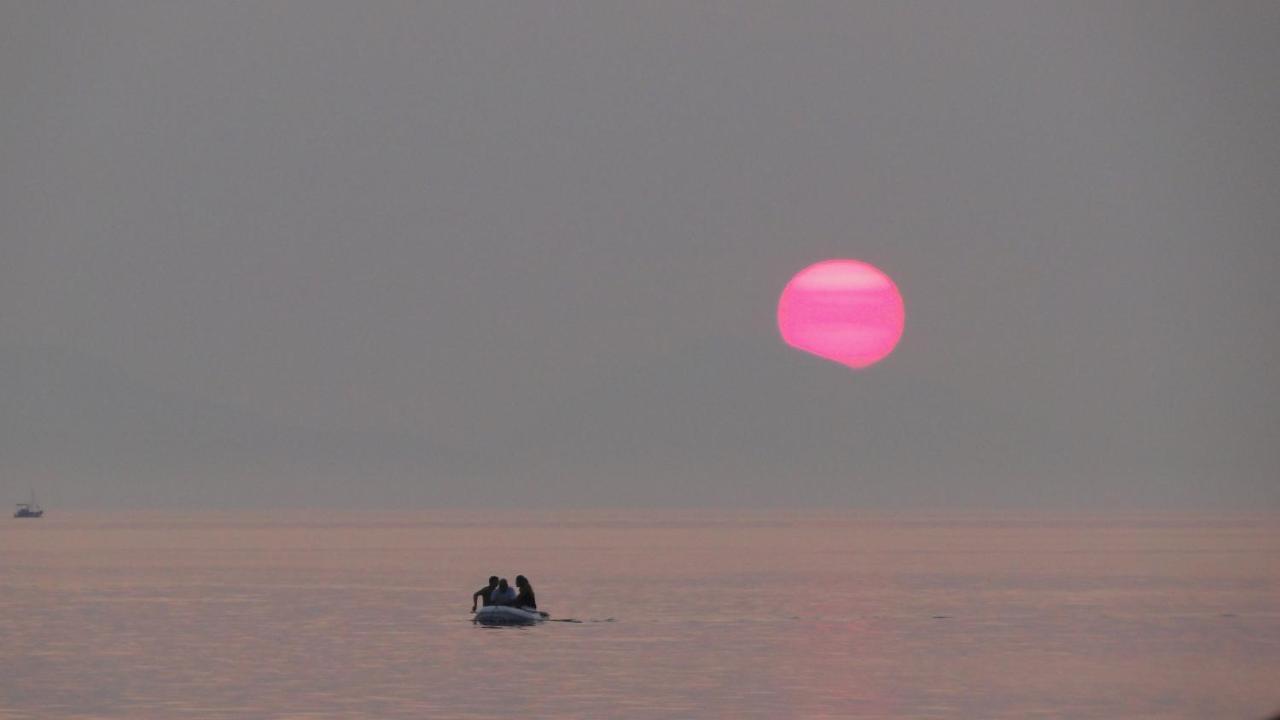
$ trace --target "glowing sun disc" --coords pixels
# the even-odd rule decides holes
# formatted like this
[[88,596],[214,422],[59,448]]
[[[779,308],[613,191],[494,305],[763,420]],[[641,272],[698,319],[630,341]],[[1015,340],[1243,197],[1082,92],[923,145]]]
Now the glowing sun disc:
[[905,318],[903,299],[894,281],[881,270],[865,262],[849,259],[829,259],[810,265],[799,272],[788,282],[779,299],[777,313],[778,328],[785,343],[797,349],[857,369],[868,367],[887,357],[894,349],[902,336]]

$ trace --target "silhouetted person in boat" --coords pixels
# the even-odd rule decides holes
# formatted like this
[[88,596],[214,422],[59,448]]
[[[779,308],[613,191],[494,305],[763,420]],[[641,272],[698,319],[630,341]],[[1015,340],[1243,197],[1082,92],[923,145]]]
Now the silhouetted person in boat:
[[491,604],[499,606],[508,606],[512,605],[517,596],[516,590],[510,587],[507,580],[504,578],[499,581],[498,585],[494,590],[491,596]]
[[472,613],[476,612],[478,600],[485,606],[492,604],[492,593],[499,585],[499,578],[496,576],[490,576],[487,586],[477,591],[473,594],[473,604]]
[[515,584],[519,591],[517,596],[511,604],[518,608],[537,609],[534,591],[528,580],[522,575],[518,575],[515,580]]

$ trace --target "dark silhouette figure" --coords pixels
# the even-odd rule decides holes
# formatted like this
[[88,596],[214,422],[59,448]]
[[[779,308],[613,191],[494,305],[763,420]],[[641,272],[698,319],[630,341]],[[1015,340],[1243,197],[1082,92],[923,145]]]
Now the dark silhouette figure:
[[497,588],[492,592],[490,604],[500,606],[508,606],[512,605],[517,596],[516,590],[510,587],[507,580],[504,578],[499,581]]
[[515,584],[519,590],[518,595],[512,603],[513,606],[520,608],[537,609],[534,591],[530,583],[524,575],[518,575],[515,580]]
[[484,607],[492,604],[492,594],[499,584],[499,578],[496,576],[489,576],[488,585],[476,591],[473,595],[473,602],[472,613],[476,612],[477,606],[477,601],[481,601]]

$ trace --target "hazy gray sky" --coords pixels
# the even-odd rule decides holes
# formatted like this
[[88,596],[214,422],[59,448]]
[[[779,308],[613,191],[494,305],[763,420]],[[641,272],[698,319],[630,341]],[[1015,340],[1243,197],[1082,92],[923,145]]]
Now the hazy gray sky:
[[[2,2],[0,17],[0,491],[20,496],[34,483],[49,504],[431,504],[1280,507],[1280,42],[1280,3],[805,3],[161,2]],[[778,340],[774,303],[792,273],[824,257],[859,257],[888,271],[907,299],[906,333],[894,356],[862,373],[791,350]]]

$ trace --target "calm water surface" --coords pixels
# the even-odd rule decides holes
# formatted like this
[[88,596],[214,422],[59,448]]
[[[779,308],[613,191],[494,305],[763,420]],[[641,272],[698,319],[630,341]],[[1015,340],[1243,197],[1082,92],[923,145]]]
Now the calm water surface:
[[[488,718],[504,716],[610,718],[724,717],[975,718],[1259,718],[1280,709],[1280,520],[1275,515],[896,515],[823,512],[439,512],[412,513],[165,514],[55,513],[39,521],[0,521],[0,718]],[[486,630],[469,622],[470,594],[494,574],[530,576],[542,606],[555,616],[584,622]]]

